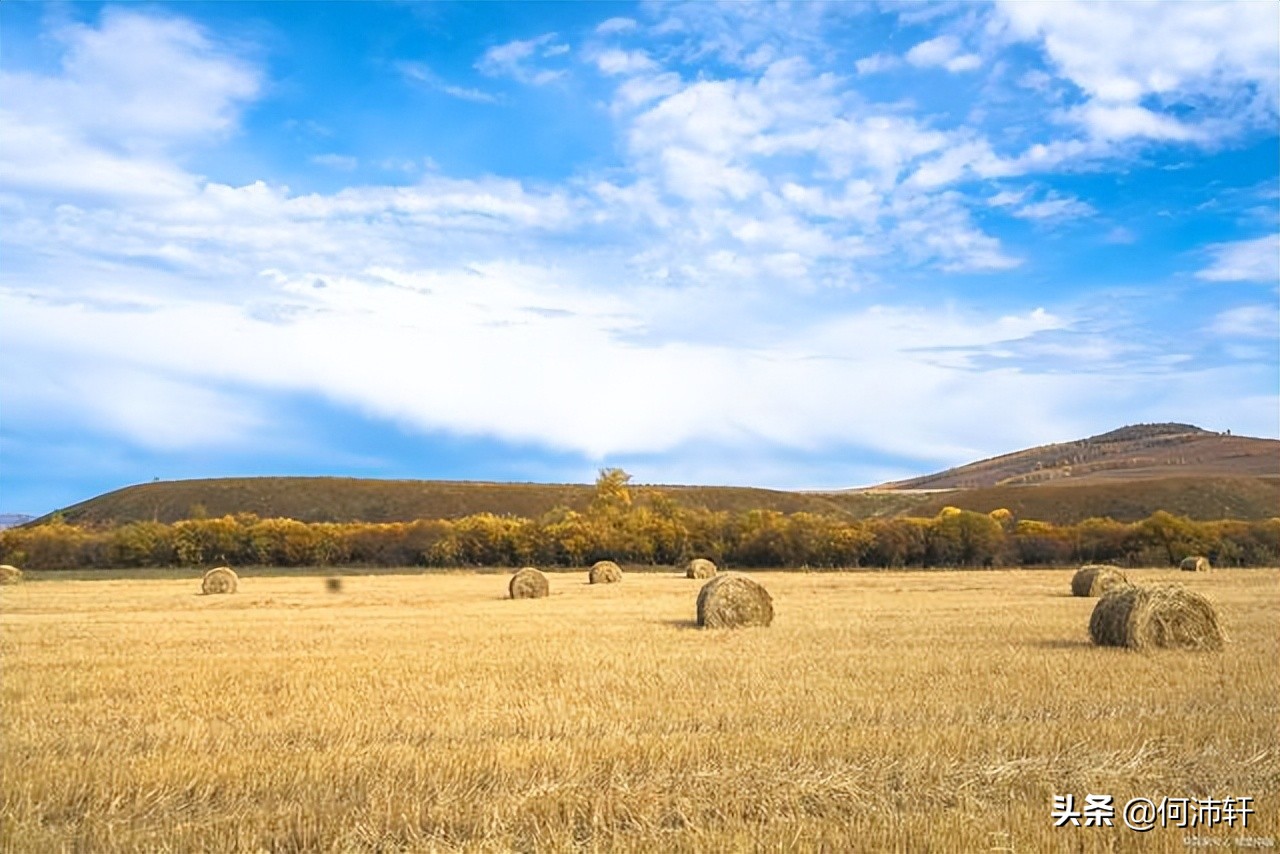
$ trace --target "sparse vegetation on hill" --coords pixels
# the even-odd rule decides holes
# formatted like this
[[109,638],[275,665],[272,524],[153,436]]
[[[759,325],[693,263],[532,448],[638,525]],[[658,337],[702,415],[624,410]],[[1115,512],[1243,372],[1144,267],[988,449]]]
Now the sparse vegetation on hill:
[[1187,424],[1165,423],[1133,425],[1077,441],[1036,447],[964,465],[938,473],[884,485],[884,489],[965,489],[1066,482],[1100,483],[1178,477],[1280,477],[1280,441],[1215,433]]
[[[1070,525],[1095,516],[1135,522],[1161,509],[1199,520],[1241,519],[1260,520],[1272,517],[1280,503],[1280,441],[1226,436],[1179,424],[1133,425],[1077,442],[1032,449],[876,489],[827,492],[798,492],[740,487],[666,486],[636,487],[623,480],[639,503],[735,515],[753,511],[812,514],[859,519],[898,516],[931,516],[948,505],[983,513],[1005,507],[1020,517]],[[172,523],[246,514],[309,523],[387,523],[461,519],[482,514],[540,520],[552,513],[587,513],[599,498],[591,485],[395,480],[313,477],[254,477],[157,482],[126,487],[60,510],[36,522],[45,524],[55,518],[88,529],[146,522]]]
[[[135,485],[108,493],[60,510],[56,515],[67,523],[88,527],[112,526],[130,522],[170,522],[251,513],[263,518],[289,518],[304,522],[409,522],[425,519],[456,519],[484,513],[533,519],[559,511],[587,512],[597,494],[591,485],[392,480],[314,477],[257,477],[171,481]],[[916,496],[870,496],[863,498],[740,487],[661,486],[632,491],[658,493],[681,507],[733,512],[757,509],[784,512],[856,513],[862,507],[892,511],[918,503]]]

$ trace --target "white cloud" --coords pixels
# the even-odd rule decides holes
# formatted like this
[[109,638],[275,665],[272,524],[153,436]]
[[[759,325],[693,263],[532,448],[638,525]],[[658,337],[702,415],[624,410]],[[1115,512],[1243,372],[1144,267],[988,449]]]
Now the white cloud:
[[66,26],[55,34],[64,51],[59,74],[45,76],[24,72],[0,72],[0,125],[0,185],[32,193],[50,193],[65,199],[86,196],[125,198],[134,201],[175,199],[191,193],[198,182],[169,161],[170,148],[182,144],[205,143],[233,131],[247,102],[257,95],[262,84],[258,68],[214,41],[204,30],[183,19],[145,15],[122,9],[104,9],[99,29],[78,25]]
[[1273,234],[1249,240],[1237,241],[1210,245],[1206,250],[1215,258],[1210,265],[1196,273],[1197,278],[1210,281],[1243,281],[1275,284],[1280,281],[1280,235]]
[[47,128],[49,133],[69,136],[111,148],[155,153],[178,141],[197,141],[225,134],[235,128],[244,105],[259,94],[262,74],[254,65],[214,41],[205,30],[185,19],[156,16],[119,8],[105,8],[98,28],[72,24],[55,32],[64,49],[60,75],[40,76],[22,72],[0,72],[0,91],[7,111],[22,117],[24,124]]
[[566,74],[566,70],[539,67],[538,61],[558,57],[569,52],[568,46],[560,42],[557,33],[547,33],[533,39],[513,41],[488,48],[475,65],[476,69],[487,75],[497,77],[509,77],[525,84],[542,86],[563,78]]
[[961,44],[955,36],[946,34],[917,44],[908,51],[905,57],[908,63],[914,66],[923,68],[934,67],[942,67],[953,73],[973,70],[981,66],[981,60],[977,55],[969,53],[961,53]]
[[981,59],[978,55],[970,53],[957,56],[947,61],[944,66],[949,72],[956,73],[975,70],[983,65]]
[[[271,323],[236,305],[171,299],[146,315],[38,302],[0,291],[0,327],[16,354],[38,345],[58,352],[61,366],[87,381],[74,387],[54,386],[51,404],[101,418],[100,427],[152,448],[230,440],[255,429],[257,415],[240,404],[264,391],[314,394],[415,430],[447,430],[544,445],[598,458],[624,453],[658,453],[699,441],[724,446],[761,442],[799,449],[837,441],[909,452],[913,443],[947,445],[953,429],[974,430],[985,420],[980,401],[1008,410],[1007,400],[1047,399],[1061,383],[1011,372],[995,376],[948,368],[922,347],[984,347],[1062,325],[1045,311],[1006,317],[874,307],[778,330],[742,349],[692,339],[638,342],[631,335],[650,324],[647,294],[601,295],[546,269],[489,264],[468,270],[408,273],[382,268],[361,276],[327,276],[325,289],[316,290],[311,275],[280,280],[278,295],[308,309]],[[165,365],[165,385],[132,383],[128,366]],[[928,407],[938,418],[922,423],[910,413]],[[547,378],[555,377],[556,404],[547,406]],[[878,401],[875,422],[866,420],[865,400]],[[187,416],[172,418],[170,408],[191,407]],[[451,366],[446,370],[423,370],[424,365]]]
[[[14,342],[15,351],[29,357],[19,378],[11,372],[0,378],[0,394],[6,402],[6,419],[10,425],[77,424],[100,436],[119,437],[132,444],[161,451],[206,451],[247,446],[269,428],[261,408],[244,396],[220,388],[206,377],[173,376],[158,362],[131,363],[120,359],[85,359],[65,348],[44,346],[48,343],[23,340]],[[60,322],[75,308],[62,308]]]
[[[1272,3],[1066,2],[1044,3],[1001,2],[996,17],[1013,37],[1040,42],[1053,67],[1088,97],[1085,106],[1068,114],[1095,134],[1108,139],[1123,139],[1131,136],[1207,142],[1250,122],[1270,124],[1275,120],[1280,79],[1276,33],[1280,26],[1280,7]],[[1195,104],[1197,115],[1214,117],[1217,133],[1212,134],[1189,127],[1161,108],[1178,103]],[[1153,97],[1161,107],[1139,102]]]
[[642,50],[625,51],[617,48],[611,48],[596,52],[592,55],[591,59],[602,72],[609,75],[634,75],[639,73],[655,71],[659,66]]
[[613,106],[616,113],[637,108],[678,92],[682,84],[679,75],[673,72],[665,72],[653,75],[644,75],[624,80],[615,90]]
[[115,153],[84,141],[70,128],[63,129],[32,123],[25,117],[6,109],[0,109],[0,124],[6,129],[0,136],[0,187],[37,194],[48,193],[66,198],[86,195],[138,201],[182,198],[195,190],[196,179],[157,156]]
[[959,134],[953,134],[950,142],[941,154],[920,164],[909,180],[912,185],[929,188],[939,187],[967,179],[1008,177],[1019,173],[1019,168],[1015,163],[997,156],[985,139],[966,138]]
[[994,207],[1006,207],[1020,203],[1027,194],[1026,190],[1020,191],[1002,191],[987,199],[987,204]]
[[1013,211],[1013,216],[1025,219],[1038,220],[1059,220],[1079,218],[1093,215],[1097,212],[1092,206],[1073,197],[1051,196],[1038,202],[1023,204]]
[[1080,123],[1093,137],[1103,140],[1116,141],[1139,137],[1163,141],[1200,141],[1208,137],[1204,130],[1186,124],[1170,116],[1159,114],[1139,105],[1109,105],[1090,102],[1084,105],[1066,110],[1063,114],[1066,119]]
[[901,60],[897,57],[890,54],[877,53],[872,55],[858,59],[855,63],[855,69],[859,75],[869,75],[893,69],[901,64]]
[[606,20],[596,27],[596,32],[603,35],[621,33],[634,31],[638,25],[634,19],[623,17],[615,17]]
[[1021,265],[1023,260],[1005,253],[999,240],[986,234],[976,227],[957,193],[945,193],[934,196],[896,194],[893,201],[894,211],[898,218],[893,233],[907,255],[921,261],[932,261],[945,270],[960,272],[1009,270]]
[[1280,339],[1280,304],[1245,305],[1223,311],[1217,314],[1208,328],[1210,332],[1231,338],[1251,338]]

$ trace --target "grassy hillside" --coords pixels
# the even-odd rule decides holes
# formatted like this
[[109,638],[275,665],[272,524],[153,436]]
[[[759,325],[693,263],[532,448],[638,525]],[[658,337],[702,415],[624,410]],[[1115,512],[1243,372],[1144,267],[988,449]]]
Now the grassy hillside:
[[[830,514],[856,518],[903,515],[933,515],[946,504],[984,512],[1003,506],[1021,517],[1065,524],[1100,515],[1131,522],[1161,509],[1198,520],[1230,518],[1253,520],[1275,517],[1280,506],[1280,441],[1218,434],[1180,423],[1131,426],[1079,441],[1029,449],[875,489],[828,492],[794,492],[742,487],[680,486],[633,486],[633,494],[656,489],[683,506],[736,513],[754,509]],[[158,482],[127,487],[60,510],[67,523],[94,527],[149,520],[169,523],[188,518],[252,512],[262,517],[285,517],[307,522],[383,522],[458,518],[483,512],[535,519],[559,507],[585,511],[595,491],[591,485],[364,479],[315,477],[251,477]]]
[[1019,519],[1035,519],[1060,524],[1071,524],[1093,517],[1106,517],[1125,522],[1139,521],[1160,510],[1203,521],[1223,519],[1261,520],[1280,515],[1280,477],[1171,477],[1138,481],[1094,482],[1032,486],[996,486],[984,488],[916,494],[919,500],[911,512],[929,517],[948,505],[981,512],[1006,507]]
[[[91,527],[106,527],[132,521],[156,520],[168,523],[188,518],[252,512],[264,518],[285,517],[307,522],[336,521],[383,522],[457,518],[482,512],[536,519],[559,506],[585,511],[594,493],[592,486],[431,481],[393,481],[339,478],[229,478],[148,483],[111,492],[65,509],[61,514],[68,523]],[[1121,521],[1136,521],[1162,509],[1197,520],[1234,519],[1256,520],[1275,517],[1280,506],[1280,477],[1171,477],[1151,480],[1003,486],[963,490],[875,490],[816,493],[729,487],[636,486],[632,492],[660,491],[683,506],[736,513],[754,509],[816,513],[861,518],[909,515],[931,516],[947,505],[985,512],[1004,506],[1020,517],[1066,524],[1101,515]]]
[[969,489],[1008,485],[1036,485],[1069,482],[1105,483],[1119,481],[1140,481],[1178,477],[1257,477],[1280,476],[1280,441],[1215,433],[1191,425],[1166,423],[1131,426],[1073,442],[1041,446],[991,458],[922,477],[884,485],[885,489]]
[[[560,506],[585,511],[595,491],[591,485],[507,483],[300,477],[256,477],[155,482],[123,488],[64,509],[61,514],[68,523],[95,526],[145,520],[168,522],[205,515],[213,517],[250,511],[264,517],[287,517],[307,522],[356,521],[383,522],[457,518],[481,512],[536,518]],[[657,488],[684,506],[736,512],[754,509],[868,515],[881,507],[899,507],[920,502],[916,496],[840,496],[733,487],[664,486],[654,487],[634,486],[632,492]]]

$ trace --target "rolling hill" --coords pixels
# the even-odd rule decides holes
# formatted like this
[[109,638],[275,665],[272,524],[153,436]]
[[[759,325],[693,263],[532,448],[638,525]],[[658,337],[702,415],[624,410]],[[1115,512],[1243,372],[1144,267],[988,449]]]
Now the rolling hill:
[[[73,525],[102,526],[141,520],[171,522],[186,518],[251,512],[263,517],[282,516],[309,522],[387,522],[431,518],[457,518],[481,512],[535,518],[559,507],[585,511],[595,493],[591,485],[408,480],[387,480],[319,477],[256,477],[153,482],[116,490],[59,511],[62,518]],[[838,496],[737,487],[654,486],[684,506],[734,511],[760,508],[786,512],[847,513],[846,505],[912,503],[919,499],[909,496],[842,499]],[[652,487],[634,486],[633,493]]]
[[1280,441],[1215,433],[1185,424],[1164,423],[1129,426],[1078,441],[1041,446],[991,458],[929,475],[883,485],[880,489],[963,489],[1070,482],[1074,484],[1148,480],[1171,477],[1280,477]]
[[[1280,441],[1218,434],[1181,424],[1135,425],[1079,441],[1031,448],[933,474],[871,488],[824,492],[798,492],[738,487],[633,485],[633,492],[659,490],[682,506],[737,512],[754,509],[834,514],[857,518],[900,515],[931,516],[947,505],[984,512],[1003,506],[1020,517],[1067,524],[1098,515],[1131,522],[1161,509],[1196,519],[1265,519],[1280,514]],[[172,522],[186,518],[251,512],[263,517],[287,517],[309,522],[387,522],[431,518],[456,518],[481,512],[535,518],[560,507],[586,510],[595,491],[591,485],[364,479],[328,477],[252,477],[154,482],[122,488],[63,509],[57,514],[69,523],[95,527],[145,520]]]

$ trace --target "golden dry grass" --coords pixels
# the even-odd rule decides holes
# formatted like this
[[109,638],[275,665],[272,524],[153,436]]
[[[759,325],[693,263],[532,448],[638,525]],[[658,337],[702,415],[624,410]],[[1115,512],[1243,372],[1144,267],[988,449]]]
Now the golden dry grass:
[[[1214,600],[1232,640],[1223,653],[1139,652],[1093,647],[1087,633],[1094,600],[1069,596],[1070,570],[757,575],[773,596],[777,615],[771,628],[713,632],[693,627],[695,592],[680,575],[634,574],[626,584],[590,587],[580,574],[557,576],[548,599],[510,601],[502,575],[348,576],[343,597],[332,597],[310,578],[243,578],[237,597],[200,597],[189,580],[35,581],[0,591],[0,848],[7,851],[264,850],[279,851],[478,850],[1185,851],[1188,839],[1277,838],[1280,812],[1280,570],[1228,571],[1189,577],[1176,571],[1132,571],[1135,582],[1180,581]],[[1158,797],[1252,796],[1256,811],[1247,829],[1133,830],[1052,827],[1052,797],[1068,793]]]

